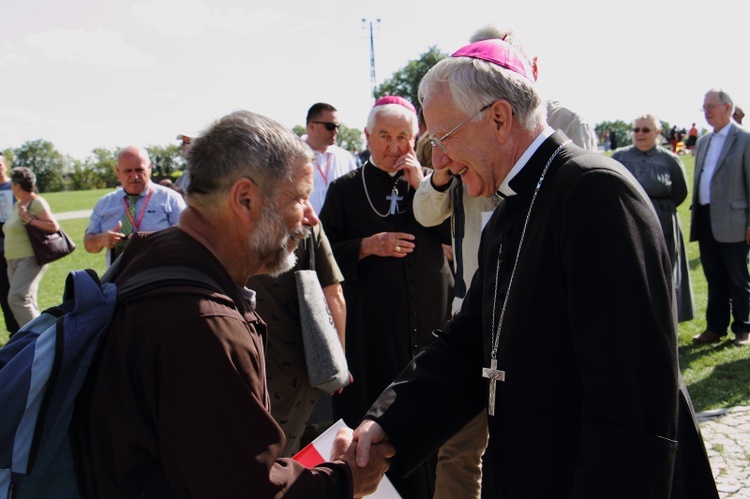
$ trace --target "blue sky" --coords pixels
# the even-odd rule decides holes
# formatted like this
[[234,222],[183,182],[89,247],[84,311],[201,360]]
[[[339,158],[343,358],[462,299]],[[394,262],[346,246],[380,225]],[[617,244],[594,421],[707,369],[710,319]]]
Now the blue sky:
[[366,20],[375,22],[374,39],[377,84],[434,45],[447,54],[463,45],[474,30],[487,23],[515,29],[529,54],[539,57],[539,86],[545,96],[561,100],[593,124],[606,120],[630,120],[640,113],[651,112],[674,124],[706,126],[700,108],[706,89],[723,86],[740,105],[750,108],[750,71],[741,50],[748,46],[748,38],[732,22],[733,5],[726,2],[643,0],[615,3],[572,0],[565,2],[496,2],[468,0],[450,3],[430,1],[382,1],[279,0],[275,2],[228,0],[65,0],[3,1],[0,11],[4,26],[0,33],[0,150],[40,138],[50,140],[61,152],[82,159],[95,147],[174,144],[177,133],[199,131],[216,119],[237,109],[249,109],[271,117],[290,127],[304,123],[305,113],[312,103],[325,100],[338,108],[341,120],[350,127],[362,128],[370,105],[370,40]]

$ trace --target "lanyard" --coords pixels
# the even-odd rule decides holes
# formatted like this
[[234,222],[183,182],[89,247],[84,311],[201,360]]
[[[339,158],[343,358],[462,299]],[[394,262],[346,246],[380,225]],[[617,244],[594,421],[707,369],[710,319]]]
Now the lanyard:
[[316,159],[316,166],[324,181],[324,185],[328,186],[328,174],[329,174],[331,158],[332,154],[331,154],[327,152],[325,153],[324,153],[326,157],[326,167],[325,174],[322,170],[319,163],[318,163]]
[[[126,199],[127,195],[123,198],[123,203],[125,208],[125,212],[133,227],[135,232],[139,231],[140,224],[144,215],[153,191],[150,187],[148,192],[139,214],[137,221],[133,219],[129,209],[128,204]],[[135,206],[135,200],[134,203]]]

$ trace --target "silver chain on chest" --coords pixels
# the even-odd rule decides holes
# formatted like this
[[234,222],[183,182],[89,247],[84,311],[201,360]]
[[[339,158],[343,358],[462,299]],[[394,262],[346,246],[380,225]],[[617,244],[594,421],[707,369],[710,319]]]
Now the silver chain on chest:
[[496,269],[492,316],[492,344],[491,359],[496,359],[500,335],[510,293],[521,252],[522,247],[530,217],[537,196],[549,167],[554,159],[558,154],[571,140],[567,140],[560,145],[549,158],[541,174],[534,191],[524,223],[516,255],[503,304],[500,313],[499,321],[495,330],[495,324],[497,297],[499,284],[499,275],[501,262],[502,242],[499,247]]

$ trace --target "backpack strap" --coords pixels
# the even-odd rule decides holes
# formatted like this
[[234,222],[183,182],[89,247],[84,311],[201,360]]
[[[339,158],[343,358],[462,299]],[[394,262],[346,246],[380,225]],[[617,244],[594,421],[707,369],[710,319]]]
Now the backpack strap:
[[141,270],[127,277],[118,284],[117,304],[125,303],[144,293],[160,288],[172,286],[193,286],[211,290],[222,294],[226,294],[220,285],[204,271],[194,266],[182,263],[172,263],[163,265],[152,266]]

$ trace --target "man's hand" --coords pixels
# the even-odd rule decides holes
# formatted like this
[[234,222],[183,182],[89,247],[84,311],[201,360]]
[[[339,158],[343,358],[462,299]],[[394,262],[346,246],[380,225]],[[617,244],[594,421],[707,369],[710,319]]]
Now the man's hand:
[[434,170],[431,179],[431,183],[434,188],[439,189],[443,188],[452,181],[453,175],[448,168],[443,168],[439,170]]
[[409,142],[409,149],[407,153],[397,159],[394,165],[398,170],[403,170],[405,180],[416,190],[424,176],[422,169],[422,166],[417,159],[414,150],[413,143]]
[[[334,442],[330,458],[332,460],[342,460],[348,464],[352,473],[354,497],[359,498],[371,494],[375,491],[383,476],[390,466],[390,460],[395,454],[395,450],[391,444],[384,442],[372,443],[368,440],[366,459],[358,459],[360,451],[358,442],[353,439],[352,429],[341,427]],[[361,460],[365,464],[360,464]]]
[[403,258],[414,251],[415,244],[413,243],[415,236],[407,233],[393,232],[381,232],[366,238],[362,239],[360,249],[360,260],[368,256],[373,255],[384,257],[388,257]]
[[112,249],[121,241],[126,237],[123,233],[119,232],[122,227],[122,222],[118,221],[116,226],[109,230],[103,233],[99,234],[100,242],[103,248]]
[[354,437],[356,444],[356,461],[358,466],[363,467],[368,465],[372,455],[372,449],[380,445],[388,444],[393,449],[393,453],[389,457],[395,456],[395,449],[389,443],[389,439],[381,426],[377,423],[371,420],[364,420],[354,431]]

